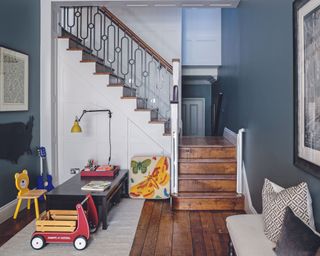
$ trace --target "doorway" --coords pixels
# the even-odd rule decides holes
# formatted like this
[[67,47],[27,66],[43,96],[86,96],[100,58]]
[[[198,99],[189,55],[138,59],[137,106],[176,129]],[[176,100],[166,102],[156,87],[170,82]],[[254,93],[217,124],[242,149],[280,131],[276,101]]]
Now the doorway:
[[183,98],[182,103],[182,112],[183,132],[183,136],[205,136],[205,98]]

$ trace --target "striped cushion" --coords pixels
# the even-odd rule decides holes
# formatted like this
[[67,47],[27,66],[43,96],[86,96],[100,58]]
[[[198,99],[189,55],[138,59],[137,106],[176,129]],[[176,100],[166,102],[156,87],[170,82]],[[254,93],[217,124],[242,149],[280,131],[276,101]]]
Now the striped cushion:
[[312,203],[307,184],[303,182],[296,186],[285,189],[278,186],[267,179],[265,181],[262,193],[263,208],[264,230],[265,234],[271,241],[276,242],[279,238],[284,218],[285,212],[286,207],[289,206],[295,214],[298,217],[309,226],[314,229],[314,221],[312,209]]

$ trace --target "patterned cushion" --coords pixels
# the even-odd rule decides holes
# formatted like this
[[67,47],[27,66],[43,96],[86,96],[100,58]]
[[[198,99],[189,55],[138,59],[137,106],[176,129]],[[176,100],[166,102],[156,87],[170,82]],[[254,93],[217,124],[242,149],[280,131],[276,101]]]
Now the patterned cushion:
[[314,229],[314,220],[312,210],[312,203],[307,184],[303,182],[296,186],[292,187],[286,189],[282,188],[266,179],[265,181],[262,193],[263,209],[264,226],[264,230],[265,234],[271,241],[276,242],[279,238],[284,218],[286,207],[289,206],[295,214],[298,217],[309,226]]

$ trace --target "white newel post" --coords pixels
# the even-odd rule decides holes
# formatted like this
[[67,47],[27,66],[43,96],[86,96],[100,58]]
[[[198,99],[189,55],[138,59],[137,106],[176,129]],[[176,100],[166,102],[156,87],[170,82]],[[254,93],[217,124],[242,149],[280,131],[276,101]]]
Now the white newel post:
[[243,134],[245,131],[245,129],[241,128],[243,129],[239,129],[237,137],[237,193],[242,193],[243,191],[242,185],[243,169],[242,171],[243,165]]
[[173,94],[172,92],[171,109],[171,130],[172,134],[171,139],[171,147],[172,145],[171,156],[172,161],[171,170],[171,193],[174,194],[178,193],[178,155],[179,133],[179,102],[180,80],[181,82],[180,75],[180,59],[175,59],[171,62],[173,62],[173,83],[172,88]]

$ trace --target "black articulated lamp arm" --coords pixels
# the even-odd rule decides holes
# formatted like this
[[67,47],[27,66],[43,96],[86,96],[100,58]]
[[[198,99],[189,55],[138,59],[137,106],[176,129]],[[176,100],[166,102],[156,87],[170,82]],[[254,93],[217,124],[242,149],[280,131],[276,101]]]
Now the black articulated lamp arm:
[[110,164],[111,160],[111,149],[112,151],[111,142],[111,120],[112,114],[111,110],[107,109],[100,109],[98,110],[83,110],[82,114],[81,114],[80,118],[76,118],[76,121],[79,122],[80,122],[83,116],[87,113],[93,113],[102,112],[106,112],[108,113],[109,121],[109,151],[108,164]]
[[102,109],[100,110],[83,110],[83,111],[80,117],[77,121],[80,122],[80,121],[85,114],[88,113],[103,112],[108,112],[109,119],[110,118],[112,117],[112,113],[111,110],[107,109]]

